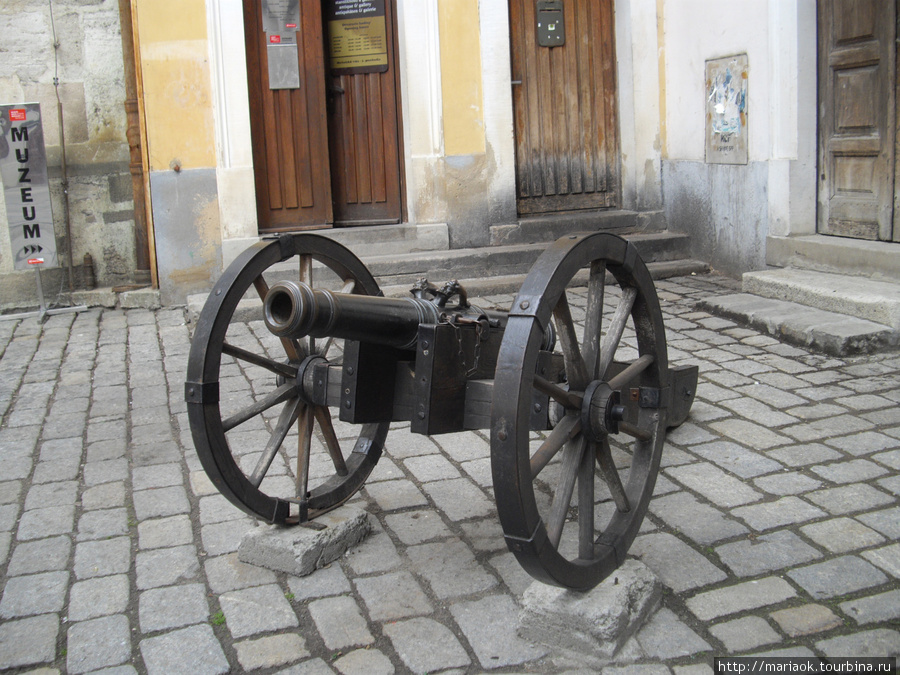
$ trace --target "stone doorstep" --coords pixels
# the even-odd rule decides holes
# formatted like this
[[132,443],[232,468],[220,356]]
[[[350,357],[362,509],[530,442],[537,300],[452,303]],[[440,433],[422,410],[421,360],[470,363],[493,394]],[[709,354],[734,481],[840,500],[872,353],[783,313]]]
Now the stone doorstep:
[[274,525],[262,525],[249,530],[242,538],[238,551],[238,558],[242,562],[297,576],[306,576],[339,558],[350,548],[357,545],[373,530],[367,513],[355,507],[344,505],[315,519],[315,523],[325,525],[322,530],[301,526],[289,527]]
[[584,655],[590,655],[604,662],[610,661],[627,641],[640,630],[661,603],[663,585],[654,573],[640,561],[629,558],[606,579],[590,591],[582,593],[534,582],[524,593],[518,621],[518,635],[525,640]]
[[787,342],[835,356],[846,356],[856,354],[868,354],[897,347],[900,342],[900,331],[868,320],[815,308],[797,303],[742,293],[714,297],[698,303],[698,308],[755,328]]

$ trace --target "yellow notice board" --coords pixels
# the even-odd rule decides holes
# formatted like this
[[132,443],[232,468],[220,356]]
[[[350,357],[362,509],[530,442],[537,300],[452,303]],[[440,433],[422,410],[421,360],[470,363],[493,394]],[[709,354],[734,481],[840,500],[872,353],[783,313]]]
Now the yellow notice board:
[[326,4],[330,61],[330,69],[335,74],[350,74],[374,72],[385,72],[388,68],[388,50],[385,15],[385,0],[328,0]]

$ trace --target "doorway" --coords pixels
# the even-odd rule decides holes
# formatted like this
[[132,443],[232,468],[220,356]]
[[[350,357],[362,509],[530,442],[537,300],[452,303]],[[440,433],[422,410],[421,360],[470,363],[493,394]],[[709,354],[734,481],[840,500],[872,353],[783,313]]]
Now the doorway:
[[[509,0],[517,193],[517,207],[520,215],[565,211],[618,207],[620,176],[616,96],[613,0],[544,2],[533,0]],[[564,38],[539,36],[537,32],[548,25],[544,16],[551,17],[555,33],[564,32]]]
[[380,72],[332,72],[326,18],[335,0],[299,0],[299,23],[287,29],[289,38],[295,37],[300,86],[270,88],[268,55],[270,42],[263,24],[263,1],[243,0],[252,144],[257,204],[258,226],[260,234],[337,226],[371,225],[401,222],[402,201],[399,100],[399,75],[396,68],[395,0],[370,0],[369,4],[383,12],[387,67]]
[[819,131],[818,156],[819,168],[817,230],[819,234],[883,241],[900,241],[900,229],[897,225],[900,205],[895,195],[895,164],[897,153],[896,75],[897,71],[897,2],[881,0],[821,0],[818,4],[819,94]]

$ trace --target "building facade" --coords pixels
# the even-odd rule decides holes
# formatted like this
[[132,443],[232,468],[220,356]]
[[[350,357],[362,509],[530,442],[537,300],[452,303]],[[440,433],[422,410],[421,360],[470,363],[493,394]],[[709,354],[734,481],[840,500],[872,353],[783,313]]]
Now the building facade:
[[[546,2],[538,0],[298,0],[281,2],[254,0],[17,0],[0,8],[0,103],[35,100],[54,113],[58,88],[64,114],[68,188],[63,195],[59,127],[44,113],[57,237],[81,277],[84,253],[91,253],[98,284],[112,286],[153,278],[164,304],[181,304],[189,294],[208,290],[227,263],[262,235],[301,229],[366,227],[383,247],[471,248],[498,245],[524,221],[567,217],[593,229],[607,227],[603,214],[626,213],[633,228],[691,234],[693,256],[732,276],[797,258],[821,255],[821,241],[859,241],[882,256],[897,252],[894,158],[896,154],[896,2],[816,2],[812,0],[609,0]],[[8,238],[0,236],[0,305],[33,304],[31,275],[13,269]],[[64,271],[44,273],[64,287]],[[69,199],[68,228],[63,221],[63,197]],[[51,12],[60,47],[53,49]]]

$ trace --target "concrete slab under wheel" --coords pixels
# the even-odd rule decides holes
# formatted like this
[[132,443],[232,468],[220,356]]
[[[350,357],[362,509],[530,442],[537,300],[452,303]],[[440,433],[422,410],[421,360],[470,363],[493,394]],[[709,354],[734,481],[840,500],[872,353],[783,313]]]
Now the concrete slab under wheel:
[[873,353],[898,347],[899,334],[889,326],[864,319],[806,306],[801,304],[743,293],[715,297],[698,303],[700,308],[715,314],[768,333],[787,342],[835,356],[844,356]]
[[316,518],[315,523],[325,525],[321,530],[303,526],[264,525],[255,528],[245,533],[238,550],[239,561],[296,576],[306,576],[336,560],[352,547],[358,544],[370,533],[372,528],[366,512],[354,507],[346,505]]
[[518,635],[525,640],[593,657],[605,662],[611,660],[617,652],[644,624],[660,604],[662,595],[662,583],[648,567],[638,560],[628,558],[623,565],[591,591],[581,593],[534,582],[524,593],[518,623]]

